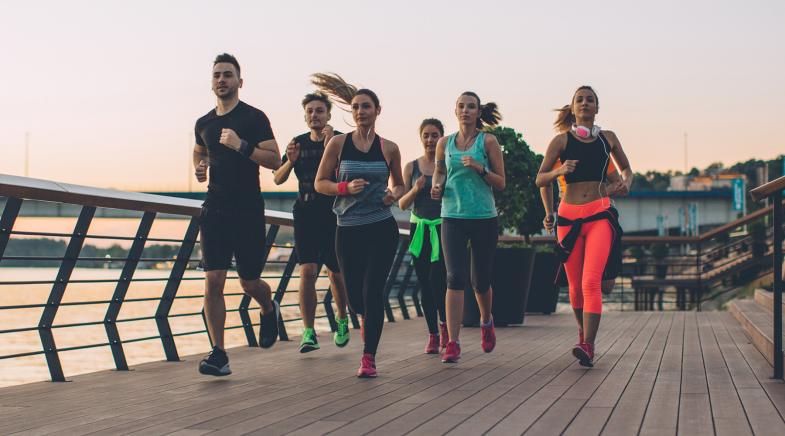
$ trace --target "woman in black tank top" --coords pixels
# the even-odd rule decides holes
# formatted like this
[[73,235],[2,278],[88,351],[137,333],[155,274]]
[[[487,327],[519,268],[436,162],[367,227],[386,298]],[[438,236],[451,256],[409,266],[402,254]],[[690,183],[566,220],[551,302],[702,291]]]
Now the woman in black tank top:
[[[536,180],[537,185],[542,188],[542,197],[546,210],[546,228],[551,232],[554,224],[558,223],[557,237],[559,245],[567,254],[563,264],[569,282],[570,300],[579,329],[579,342],[573,349],[573,354],[583,366],[593,366],[594,344],[601,317],[602,307],[602,279],[616,241],[621,233],[617,217],[614,221],[608,197],[627,193],[633,180],[629,162],[616,135],[611,131],[601,129],[594,124],[598,108],[598,96],[591,87],[582,86],[575,92],[571,104],[563,107],[555,123],[556,130],[560,132],[550,143]],[[553,218],[552,182],[563,175],[566,188],[560,205],[558,222]],[[612,158],[621,174],[620,180],[608,184],[606,174]],[[586,222],[581,224],[576,220],[586,218]],[[553,170],[558,160],[562,164]]]
[[[327,145],[317,173],[315,185],[317,192],[337,197],[333,208],[337,215],[336,250],[340,268],[344,275],[349,303],[352,310],[361,317],[362,324],[363,354],[357,376],[362,378],[377,377],[375,356],[384,324],[384,286],[398,248],[399,234],[398,226],[390,211],[390,206],[402,196],[404,187],[401,171],[400,154],[396,144],[377,135],[375,131],[375,121],[381,110],[379,100],[373,90],[357,89],[336,75],[315,74],[313,82],[322,91],[350,108],[358,129],[348,134],[333,137]],[[333,180],[338,169],[338,181]]]
[[424,147],[424,155],[407,164],[404,170],[405,193],[400,199],[399,206],[403,211],[413,205],[410,232],[410,252],[414,258],[414,265],[421,291],[423,309],[429,332],[429,337],[425,349],[425,354],[436,354],[447,345],[448,339],[445,308],[446,286],[446,271],[440,242],[441,232],[441,201],[432,199],[430,195],[435,159],[435,151],[437,142],[444,134],[443,124],[438,119],[425,119],[420,126],[420,138]]

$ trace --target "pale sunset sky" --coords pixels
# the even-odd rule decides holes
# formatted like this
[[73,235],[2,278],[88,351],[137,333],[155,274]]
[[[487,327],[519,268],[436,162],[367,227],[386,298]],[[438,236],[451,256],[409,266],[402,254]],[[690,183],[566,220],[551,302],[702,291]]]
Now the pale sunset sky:
[[[443,119],[448,131],[455,131],[454,101],[461,92],[472,89],[485,101],[498,102],[506,125],[522,133],[534,150],[543,154],[553,134],[554,109],[568,103],[576,87],[587,83],[597,90],[601,104],[597,124],[617,132],[635,171],[684,169],[684,132],[688,132],[688,165],[702,168],[715,161],[728,163],[755,158],[769,159],[785,152],[782,130],[785,111],[785,0],[710,1],[466,1],[211,1],[0,1],[0,39],[2,46],[0,125],[0,173],[25,175],[25,133],[30,135],[29,176],[57,181],[130,190],[188,190],[194,121],[214,107],[215,98],[210,89],[212,61],[219,52],[237,55],[245,82],[240,99],[267,112],[281,148],[294,136],[305,131],[300,100],[310,90],[309,74],[335,71],[354,84],[375,90],[383,106],[376,130],[399,144],[405,163],[422,153],[417,128],[423,117]],[[332,125],[347,132],[350,114],[334,109]],[[275,190],[269,171],[263,171],[263,190]],[[294,178],[280,189],[295,190]],[[191,180],[192,190],[207,189]]]

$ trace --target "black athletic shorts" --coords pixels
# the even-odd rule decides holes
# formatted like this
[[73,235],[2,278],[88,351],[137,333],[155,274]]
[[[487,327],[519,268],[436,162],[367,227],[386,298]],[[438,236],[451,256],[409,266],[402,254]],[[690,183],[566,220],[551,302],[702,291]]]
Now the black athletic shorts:
[[253,211],[228,211],[224,209],[208,207],[203,207],[199,219],[201,248],[204,271],[219,270],[228,270],[231,264],[231,260],[234,256],[239,277],[245,280],[254,280],[260,277],[264,263],[266,235],[264,208]]
[[336,217],[328,203],[326,208],[323,204],[313,205],[303,205],[296,203],[293,209],[294,227],[295,248],[299,264],[317,263],[325,265],[334,273],[340,272],[336,255],[335,243],[336,227]]

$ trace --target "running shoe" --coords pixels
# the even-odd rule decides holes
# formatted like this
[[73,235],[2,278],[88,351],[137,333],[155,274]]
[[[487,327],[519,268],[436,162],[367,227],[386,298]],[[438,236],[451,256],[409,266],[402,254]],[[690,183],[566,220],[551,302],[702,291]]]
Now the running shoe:
[[481,342],[482,348],[484,352],[489,353],[495,348],[496,342],[495,328],[492,317],[490,321],[487,325],[485,324],[481,324]]
[[337,319],[337,329],[334,334],[334,341],[335,345],[339,347],[343,347],[347,345],[350,339],[349,321],[348,317],[343,319]]
[[317,336],[313,328],[305,328],[304,330],[299,349],[301,353],[305,353],[316,350],[320,348],[318,341]]
[[425,354],[438,354],[440,349],[439,346],[439,334],[429,334],[429,338],[427,344],[425,348]]
[[364,353],[361,359],[361,365],[357,373],[357,378],[373,378],[377,377],[377,372],[375,362],[375,355],[368,353]]
[[449,341],[449,333],[447,328],[447,324],[444,322],[440,322],[439,325],[440,347],[442,350],[446,348],[447,344]]
[[460,344],[454,341],[448,342],[444,352],[442,355],[442,363],[456,363],[460,358],[461,351]]
[[266,314],[261,314],[260,324],[259,343],[262,348],[269,348],[274,345],[278,338],[278,325],[280,317],[280,307],[277,301],[273,300],[273,310]]
[[581,366],[588,367],[593,367],[594,349],[594,344],[582,343],[575,346],[572,351],[573,355],[578,359]]
[[199,371],[201,374],[217,376],[225,376],[231,374],[228,357],[225,351],[215,346],[209,354],[202,359],[199,365]]

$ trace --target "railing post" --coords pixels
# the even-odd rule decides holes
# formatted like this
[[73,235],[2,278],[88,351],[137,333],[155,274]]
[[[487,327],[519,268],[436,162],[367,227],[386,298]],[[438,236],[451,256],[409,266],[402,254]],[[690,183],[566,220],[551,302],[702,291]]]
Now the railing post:
[[22,204],[22,199],[8,197],[3,212],[2,217],[0,217],[0,260],[2,260],[3,255],[10,237],[12,229]]
[[59,357],[51,328],[55,319],[60,304],[82,248],[89,227],[96,210],[94,206],[83,206],[61,263],[57,277],[51,291],[38,326],[39,332],[52,381],[65,381]]
[[783,379],[782,309],[782,302],[783,284],[782,269],[783,255],[782,251],[783,235],[783,220],[782,191],[776,190],[772,196],[773,206],[773,280],[774,278],[773,290],[774,308],[773,306],[774,336],[774,378]]
[[[247,342],[249,347],[258,347],[259,345],[253,328],[253,324],[249,314],[249,307],[252,299],[249,295],[244,294],[241,299],[238,311],[243,327]],[[262,271],[264,271],[267,262],[269,258],[269,254],[272,246],[276,240],[280,225],[272,224],[269,228],[266,235],[264,257],[262,265]]]
[[[273,298],[280,304],[284,297],[293,272],[297,264],[297,257],[296,250],[292,250],[291,254],[280,279],[277,289]],[[283,341],[289,341],[282,315],[278,322],[279,334],[279,339]]]
[[152,225],[156,216],[156,212],[145,212],[142,217],[135,238],[129,251],[120,277],[105,316],[104,324],[115,364],[117,370],[128,370],[128,366],[124,353],[121,340],[116,322],[118,317],[128,289],[140,259]]
[[193,217],[190,221],[168,280],[162,295],[155,317],[165,354],[168,361],[180,361],[179,357],[174,339],[168,319],[168,316],[179,288],[183,276],[194,248],[199,229],[197,217]]
[[411,259],[410,257],[409,262],[405,262],[406,264],[404,275],[402,280],[399,285],[399,291],[397,297],[402,315],[404,319],[408,320],[410,317],[405,299],[409,281],[411,278],[413,268],[412,267]]

